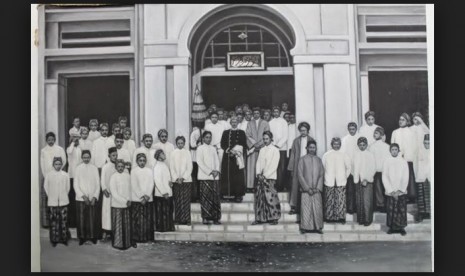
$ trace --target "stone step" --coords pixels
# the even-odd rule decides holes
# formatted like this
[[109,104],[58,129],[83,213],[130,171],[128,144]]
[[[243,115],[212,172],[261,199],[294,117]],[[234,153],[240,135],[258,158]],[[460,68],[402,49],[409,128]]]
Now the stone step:
[[271,242],[275,243],[286,242],[345,242],[368,241],[431,241],[431,236],[430,232],[408,232],[407,235],[402,237],[400,234],[394,234],[390,235],[384,232],[378,231],[365,232],[361,233],[353,232],[324,232],[324,234],[309,233],[305,234],[295,233],[254,233],[250,232],[244,233],[220,232],[215,233],[207,232],[167,232],[163,233],[155,232],[155,240],[186,241],[201,241],[224,242]]
[[[181,232],[255,232],[271,232],[294,233],[299,231],[299,224],[295,223],[288,223],[284,222],[277,225],[264,224],[256,225],[241,223],[231,223],[219,225],[206,225],[202,224],[182,225],[176,225],[176,231]],[[354,223],[347,223],[343,225],[336,223],[324,223],[324,231],[335,232],[333,231],[345,232],[343,231],[351,232],[382,231],[387,231],[387,227],[385,224],[377,223],[373,223],[369,226],[365,226]],[[424,231],[428,232],[431,230],[431,226],[429,222],[424,221],[424,222],[416,224],[408,224],[405,231]]]
[[[234,211],[226,211],[222,210],[222,214],[221,221],[224,222],[251,222],[255,221],[255,215],[253,211],[242,211],[238,212]],[[191,209],[191,219],[192,223],[202,222],[201,211],[196,209]],[[291,215],[286,212],[282,212],[281,217],[279,221],[282,222],[295,222],[297,219],[297,215]],[[374,213],[374,222],[382,223],[386,223],[386,214],[382,213]],[[346,214],[346,222],[356,221],[356,215]],[[413,222],[415,217],[411,214],[407,214],[407,222]]]
[[[278,195],[278,197],[281,203],[288,202],[289,202],[289,193],[285,192],[279,192]],[[246,193],[244,197],[243,198],[243,202],[252,202],[253,204],[254,198],[254,194],[252,193]]]

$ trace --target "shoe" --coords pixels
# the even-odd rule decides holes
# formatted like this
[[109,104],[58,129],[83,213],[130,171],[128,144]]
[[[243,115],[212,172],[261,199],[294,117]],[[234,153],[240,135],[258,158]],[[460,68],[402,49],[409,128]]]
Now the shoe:
[[278,224],[278,220],[272,220],[274,221],[270,222],[270,225],[277,225]]
[[389,228],[387,232],[387,234],[393,234],[394,231],[393,230]]
[[52,247],[56,247],[57,245],[57,243],[53,242],[52,243]]
[[85,242],[85,240],[81,239],[79,241],[79,246],[83,245]]
[[305,234],[307,232],[304,230],[300,230],[301,235],[302,234]]
[[343,220],[341,221],[340,221],[342,225],[345,225],[347,223],[345,222],[347,221]]
[[221,225],[221,222],[217,221],[214,221],[213,224],[216,225]]
[[403,229],[401,231],[400,229],[400,233],[403,237],[404,236],[408,233]]
[[291,210],[289,212],[290,215],[292,215],[296,214],[296,210],[293,208],[291,208]]
[[137,244],[135,242],[132,247],[135,248],[137,248]]
[[96,244],[97,243],[97,239],[93,239],[91,240],[93,244]]
[[242,197],[236,197],[235,200],[236,203],[238,203],[242,202],[243,198],[242,200]]
[[317,230],[315,231],[319,234],[323,234],[323,231],[321,230]]
[[250,224],[252,225],[257,225],[262,224],[262,223],[258,221],[255,221]]
[[302,221],[298,220],[294,223],[299,224],[300,224],[300,222]]
[[204,225],[208,225],[211,224],[208,220],[204,219],[203,218],[202,222]]
[[371,225],[371,223],[365,223],[364,226],[366,227]]

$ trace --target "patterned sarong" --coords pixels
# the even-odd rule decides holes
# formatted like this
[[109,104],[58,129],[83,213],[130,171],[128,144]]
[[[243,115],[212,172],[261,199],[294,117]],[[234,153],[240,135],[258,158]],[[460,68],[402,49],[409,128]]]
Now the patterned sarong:
[[173,208],[173,200],[170,196],[167,200],[163,197],[154,197],[154,206],[155,214],[154,212],[155,221],[154,225],[155,231],[160,232],[164,232],[175,231],[174,219]]
[[356,188],[356,204],[357,222],[360,224],[371,224],[373,221],[373,183],[367,183],[366,187],[360,183],[355,184]]
[[330,221],[339,221],[344,220],[345,222],[346,216],[346,191],[345,187],[337,186],[330,187],[326,186],[324,188],[325,200],[324,208],[325,220]]
[[208,220],[213,220],[213,221],[221,219],[221,212],[220,193],[219,180],[200,180],[200,194],[201,214],[202,218]]
[[67,224],[68,210],[67,206],[62,206],[58,207],[49,207],[49,217],[50,227],[49,231],[50,237],[50,241],[53,243],[66,243],[68,239],[68,229]]
[[190,206],[191,200],[191,190],[192,182],[184,182],[180,184],[174,182],[172,188],[173,192],[174,210],[175,216],[174,221],[178,224],[187,224],[191,222],[191,204]]
[[386,201],[387,209],[387,226],[391,228],[392,230],[397,231],[402,229],[407,226],[407,195],[402,195],[396,199],[391,196],[387,196],[387,203]]
[[255,221],[260,222],[267,222],[280,219],[281,215],[281,208],[279,198],[277,192],[275,188],[276,180],[269,179],[263,180],[257,179],[257,185],[255,195],[254,205],[255,217]]
[[153,213],[154,209],[153,208],[153,202],[146,202],[144,206],[141,202],[131,202],[131,211],[132,233],[132,240],[135,242],[146,242],[154,240],[154,234]]
[[111,207],[112,225],[112,247],[119,249],[127,249],[133,245],[131,229],[131,216],[129,208],[117,208]]

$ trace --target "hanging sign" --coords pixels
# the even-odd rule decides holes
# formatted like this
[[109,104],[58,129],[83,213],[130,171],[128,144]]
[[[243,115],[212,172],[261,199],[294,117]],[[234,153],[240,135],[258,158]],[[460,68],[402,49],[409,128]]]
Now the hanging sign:
[[264,52],[227,52],[227,59],[226,70],[230,71],[253,70],[265,70],[264,57]]

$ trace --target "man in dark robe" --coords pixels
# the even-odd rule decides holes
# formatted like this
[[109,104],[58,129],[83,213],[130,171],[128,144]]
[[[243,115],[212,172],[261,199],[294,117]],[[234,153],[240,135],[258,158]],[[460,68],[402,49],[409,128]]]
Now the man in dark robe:
[[237,117],[231,117],[230,122],[232,128],[224,131],[221,140],[221,146],[224,151],[221,166],[221,173],[222,175],[220,180],[221,184],[221,192],[222,196],[234,196],[236,202],[241,202],[242,198],[245,194],[246,185],[245,180],[245,174],[244,159],[246,155],[247,144],[245,132],[237,127],[238,125]]

